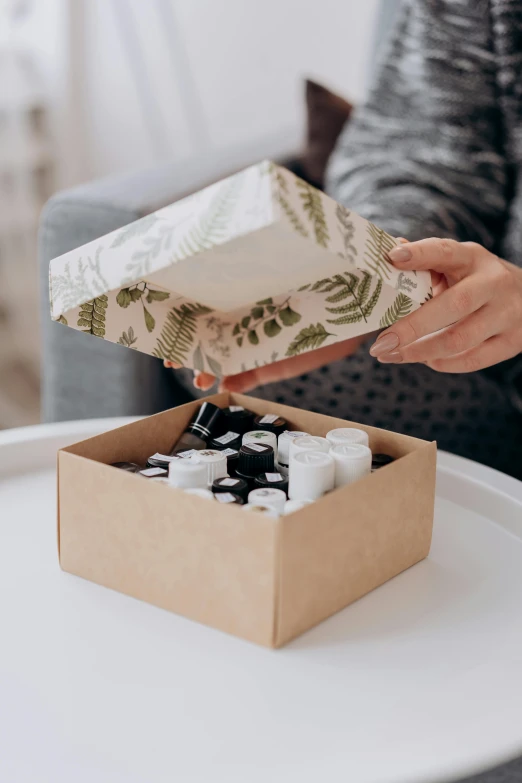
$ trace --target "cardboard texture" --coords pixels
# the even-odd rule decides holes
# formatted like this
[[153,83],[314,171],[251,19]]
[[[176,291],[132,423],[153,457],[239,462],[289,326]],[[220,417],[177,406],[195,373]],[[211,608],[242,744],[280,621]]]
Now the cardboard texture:
[[53,260],[50,266],[51,318],[73,328],[179,364],[219,376],[230,375],[385,327],[416,309],[432,295],[429,272],[400,273],[387,260],[387,253],[398,241],[279,166],[265,161],[105,236]]
[[[225,506],[111,467],[111,462],[128,460],[143,463],[152,452],[167,452],[192,418],[202,401],[196,401],[65,448],[58,454],[58,537],[61,569],[264,646],[279,647],[429,555],[432,531],[435,487],[436,444],[353,423],[369,432],[371,450],[386,453],[401,459],[356,483],[332,492],[314,504],[281,519],[247,514],[241,507]],[[245,396],[225,393],[206,398],[220,406],[239,404],[261,414],[275,412],[288,420],[290,428],[324,436],[331,429],[352,423]]]

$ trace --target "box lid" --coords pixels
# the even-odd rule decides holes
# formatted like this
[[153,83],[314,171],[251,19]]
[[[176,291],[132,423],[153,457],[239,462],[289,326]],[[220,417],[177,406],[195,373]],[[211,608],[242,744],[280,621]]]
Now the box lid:
[[276,164],[265,161],[51,261],[50,270],[51,315],[54,319],[85,332],[188,366],[221,374],[231,374],[379,328],[414,310],[431,295],[430,274],[425,272],[403,274],[390,265],[385,255],[398,241]]

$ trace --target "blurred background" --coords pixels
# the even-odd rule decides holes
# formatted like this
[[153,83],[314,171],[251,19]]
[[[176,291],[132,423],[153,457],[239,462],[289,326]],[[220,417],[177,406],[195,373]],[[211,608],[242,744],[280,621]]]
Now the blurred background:
[[[326,98],[340,114],[364,96],[373,66],[378,0],[323,0],[319,4],[297,0],[9,0],[0,0],[0,428],[30,424],[40,420],[40,355],[37,237],[41,209],[52,193],[84,182],[139,169],[177,165],[181,182],[193,180],[198,186],[265,157],[285,160],[304,147],[310,128],[310,100]],[[305,78],[312,79],[317,89],[305,91]]]

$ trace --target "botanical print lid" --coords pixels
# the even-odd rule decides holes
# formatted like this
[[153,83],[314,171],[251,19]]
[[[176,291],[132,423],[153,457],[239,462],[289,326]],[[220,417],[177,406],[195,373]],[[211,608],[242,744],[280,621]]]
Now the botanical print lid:
[[265,161],[50,262],[51,312],[53,319],[93,336],[220,376],[229,375],[382,328],[416,309],[431,296],[430,275],[426,272],[399,273],[387,260],[387,253],[398,241],[281,167]]

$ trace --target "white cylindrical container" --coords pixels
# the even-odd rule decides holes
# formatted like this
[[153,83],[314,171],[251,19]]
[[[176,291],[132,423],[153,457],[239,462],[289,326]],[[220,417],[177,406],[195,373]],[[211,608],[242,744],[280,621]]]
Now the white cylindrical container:
[[371,472],[372,456],[371,451],[366,445],[354,443],[350,444],[333,446],[330,453],[335,462],[335,487],[338,487],[353,483]]
[[289,500],[315,500],[334,488],[335,470],[334,458],[325,452],[304,450],[291,455],[291,460],[289,482]]
[[244,504],[243,509],[255,514],[255,513],[269,516],[274,518],[278,518],[279,516],[278,512],[274,508],[265,505],[253,504],[249,503],[245,505]]
[[348,445],[354,443],[358,443],[369,447],[369,441],[368,434],[363,430],[355,428],[339,428],[330,431],[326,435],[326,439],[331,443],[332,447],[338,445]]
[[214,496],[212,492],[205,488],[188,488],[190,489],[183,490],[188,494],[194,495],[206,499],[213,500]]
[[308,435],[293,439],[290,444],[290,464],[291,466],[293,457],[298,453],[306,451],[315,451],[328,453],[331,447],[331,445],[327,439],[319,436],[314,436]]
[[279,435],[278,440],[277,466],[282,474],[287,478],[289,473],[290,449],[290,444],[296,438],[309,435],[309,433],[298,431],[285,431]]
[[242,445],[252,442],[270,446],[273,448],[275,457],[277,458],[277,437],[273,432],[266,430],[253,430],[244,434],[242,440]]
[[169,463],[169,482],[175,487],[184,489],[203,488],[207,488],[207,468],[198,459],[194,458],[176,460]]
[[311,500],[289,500],[285,502],[284,513],[285,515],[290,514],[303,508],[315,502]]
[[207,472],[207,485],[211,486],[214,480],[228,476],[227,458],[222,451],[211,449],[205,449],[197,452],[197,458],[201,464],[203,464]]
[[271,507],[280,514],[282,514],[284,509],[287,498],[285,492],[279,489],[270,488],[261,488],[250,491],[248,497],[248,503],[251,505],[262,505]]

